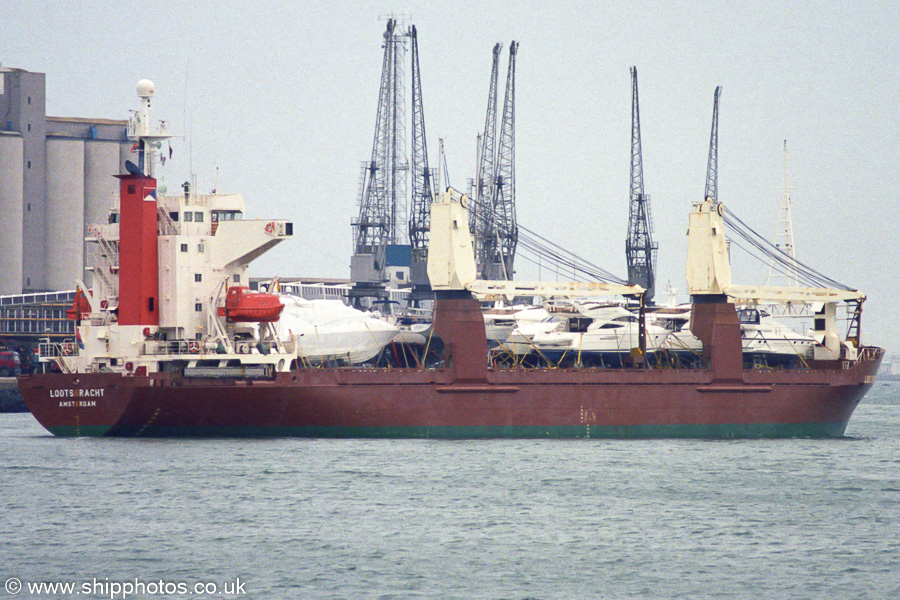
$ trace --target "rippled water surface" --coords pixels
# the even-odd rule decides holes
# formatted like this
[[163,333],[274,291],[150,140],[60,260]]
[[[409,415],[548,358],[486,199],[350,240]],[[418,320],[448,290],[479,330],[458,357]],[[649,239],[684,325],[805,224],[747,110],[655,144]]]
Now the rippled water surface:
[[[854,415],[845,439],[756,441],[512,440],[467,441],[371,440],[168,440],[64,439],[51,437],[27,414],[0,414],[0,584],[12,576],[23,582],[155,582],[214,583],[220,592],[239,577],[247,598],[509,598],[900,598],[900,383],[877,383]],[[109,597],[109,588],[96,587],[78,598]],[[129,598],[189,597],[144,593]]]

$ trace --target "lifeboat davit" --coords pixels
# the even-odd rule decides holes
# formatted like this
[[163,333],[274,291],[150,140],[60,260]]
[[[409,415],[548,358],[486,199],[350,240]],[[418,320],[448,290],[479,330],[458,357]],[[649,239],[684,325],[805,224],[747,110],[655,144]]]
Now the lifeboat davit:
[[72,307],[66,310],[66,316],[68,320],[79,320],[83,318],[83,315],[90,313],[91,309],[89,301],[82,289],[78,288],[76,291]]
[[232,322],[277,322],[284,308],[284,306],[276,295],[256,292],[247,287],[241,286],[237,286],[228,288],[224,307],[218,307],[218,315],[225,317]]

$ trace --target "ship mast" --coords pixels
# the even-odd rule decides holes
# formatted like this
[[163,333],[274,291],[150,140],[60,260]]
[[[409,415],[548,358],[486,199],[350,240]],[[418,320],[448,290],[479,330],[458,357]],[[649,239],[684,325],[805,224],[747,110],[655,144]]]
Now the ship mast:
[[127,138],[136,143],[138,156],[137,170],[147,177],[153,178],[161,142],[174,137],[166,132],[166,124],[162,120],[155,128],[151,120],[151,102],[155,89],[153,82],[147,79],[141,79],[137,85],[137,94],[140,98],[141,104],[138,110],[131,111],[132,115],[127,124],[126,131]]
[[[783,148],[784,162],[784,188],[781,201],[779,220],[775,247],[790,258],[792,263],[796,259],[793,236],[791,209],[791,199],[788,180],[787,143],[785,139]],[[766,285],[775,285],[780,281],[783,285],[794,286],[799,285],[796,272],[786,273],[776,270],[774,258],[767,276]]]

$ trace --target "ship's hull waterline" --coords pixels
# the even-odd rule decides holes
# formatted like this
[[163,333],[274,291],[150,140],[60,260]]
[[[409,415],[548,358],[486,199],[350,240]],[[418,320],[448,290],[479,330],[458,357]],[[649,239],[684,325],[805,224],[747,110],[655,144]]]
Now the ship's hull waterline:
[[19,390],[36,419],[53,434],[81,436],[230,436],[515,438],[672,437],[723,438],[842,436],[856,406],[874,381],[883,352],[879,348],[871,360],[834,361],[805,370],[742,370],[736,315],[731,305],[696,306],[695,319],[710,326],[711,369],[488,369],[485,332],[479,304],[468,294],[436,302],[434,330],[444,347],[446,369],[311,368],[276,373],[270,378],[188,377],[181,373],[159,372],[135,377],[106,373],[39,374],[19,378]]
[[20,389],[34,416],[52,433],[63,436],[249,436],[440,438],[623,438],[679,437],[700,438],[820,437],[841,436],[857,404],[871,386],[872,363],[860,363],[847,370],[760,373],[748,371],[741,385],[714,385],[706,371],[576,370],[490,372],[487,384],[449,383],[446,371],[307,370],[278,374],[274,380],[173,380],[167,373],[143,378],[104,374],[38,375],[21,378]]

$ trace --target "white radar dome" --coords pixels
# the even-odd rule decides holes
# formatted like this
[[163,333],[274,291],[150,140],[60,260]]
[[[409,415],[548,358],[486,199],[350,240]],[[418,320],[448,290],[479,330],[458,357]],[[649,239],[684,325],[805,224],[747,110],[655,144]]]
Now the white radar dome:
[[154,92],[154,86],[153,82],[148,79],[141,79],[137,84],[137,93],[139,97],[144,98],[148,98],[152,96]]

